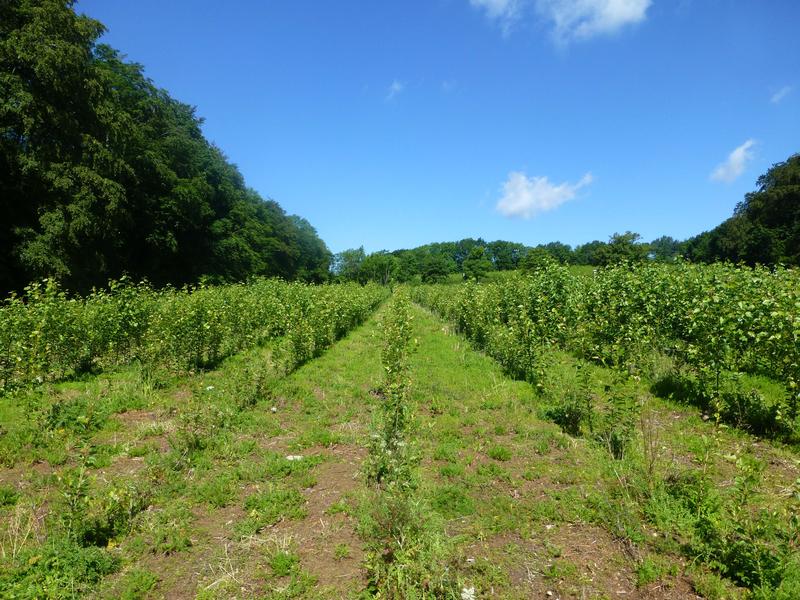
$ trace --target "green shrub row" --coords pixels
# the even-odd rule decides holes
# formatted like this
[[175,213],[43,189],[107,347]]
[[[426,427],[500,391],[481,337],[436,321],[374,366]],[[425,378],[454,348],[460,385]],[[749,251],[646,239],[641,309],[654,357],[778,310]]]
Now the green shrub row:
[[176,374],[213,366],[226,357],[245,349],[282,337],[280,355],[289,369],[315,356],[350,329],[365,319],[386,296],[386,291],[377,285],[361,286],[356,284],[317,286],[257,278],[247,284],[156,290],[145,284],[136,284],[126,281],[112,282],[108,290],[95,292],[86,297],[68,297],[53,280],[47,280],[27,286],[24,296],[11,296],[0,307],[0,390],[24,387],[139,361],[148,369],[165,369]]
[[[557,346],[583,358],[635,372],[658,354],[670,357],[682,376],[691,378],[693,400],[721,416],[735,414],[738,424],[748,424],[739,407],[752,406],[753,424],[761,433],[793,431],[800,403],[800,272],[793,269],[676,263],[669,265],[659,264],[623,265],[598,270],[588,277],[573,275],[567,267],[547,263],[528,275],[516,275],[494,283],[470,283],[458,286],[421,286],[414,289],[414,299],[447,319],[475,344],[496,359],[514,376],[538,383],[541,372],[541,351],[544,346]],[[740,374],[762,375],[785,386],[785,396],[780,402],[770,404],[729,390]]]

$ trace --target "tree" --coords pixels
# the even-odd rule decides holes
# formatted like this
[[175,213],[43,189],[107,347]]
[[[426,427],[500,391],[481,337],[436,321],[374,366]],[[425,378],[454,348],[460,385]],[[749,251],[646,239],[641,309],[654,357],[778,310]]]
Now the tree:
[[478,280],[484,277],[488,271],[492,270],[492,264],[487,257],[485,249],[481,247],[474,247],[470,252],[469,256],[463,261],[463,268],[464,278],[469,279],[474,279]]
[[573,260],[573,253],[572,249],[569,245],[559,242],[551,242],[540,247],[546,251],[553,258],[561,264],[570,264]]
[[800,154],[794,154],[785,161],[774,165],[757,180],[758,190],[746,194],[744,201],[736,207],[735,216],[746,219],[751,225],[749,240],[745,247],[745,260],[752,263],[772,261],[795,265],[800,264]]
[[71,0],[11,0],[0,4],[0,167],[0,292],[19,289],[32,279],[51,275],[73,290],[84,291],[126,274],[158,284],[237,280],[256,275],[319,279],[325,275],[331,256],[308,222],[288,217],[278,204],[247,188],[240,173],[213,144],[204,138],[195,108],[175,100],[145,77],[142,65],[125,62],[116,50],[96,42],[105,29],[98,21],[76,14]]
[[386,251],[378,252],[368,255],[361,263],[359,275],[359,280],[363,283],[371,281],[386,285],[393,279],[398,268],[399,260]]
[[516,269],[525,253],[527,248],[522,244],[499,240],[489,243],[486,247],[486,254],[495,269],[499,271]]
[[585,244],[577,246],[574,251],[573,255],[574,264],[581,265],[599,265],[599,254],[601,254],[601,250],[606,246],[606,243],[598,240],[594,240]]
[[758,189],[747,194],[742,202],[737,205],[733,215],[711,231],[704,232],[686,242],[686,254],[692,260],[702,262],[722,261],[771,264],[779,262],[789,265],[800,265],[800,154],[794,154],[785,161],[774,165],[757,180]]
[[650,252],[649,257],[659,262],[670,262],[675,260],[680,254],[682,245],[681,242],[669,236],[662,236],[649,243]]
[[603,266],[617,264],[623,262],[640,262],[646,259],[649,250],[646,244],[639,243],[641,236],[635,233],[627,231],[622,234],[616,233],[612,235],[608,243],[598,249],[595,258],[598,264]]
[[421,258],[417,252],[413,250],[401,250],[392,253],[397,262],[394,276],[397,281],[402,282],[421,281],[420,274],[420,262]]
[[550,253],[541,246],[537,246],[529,251],[522,260],[520,264],[520,269],[529,273],[533,272],[557,261]]
[[446,258],[442,255],[437,253],[429,253],[421,260],[420,273],[422,282],[427,283],[437,283],[445,280],[450,272]]
[[298,263],[296,273],[296,278],[313,283],[321,283],[329,279],[332,255],[326,244],[318,235],[314,227],[304,218],[297,216],[291,216],[290,220],[296,231],[296,243],[298,250]]
[[358,281],[360,276],[361,266],[366,257],[363,246],[356,249],[349,249],[341,252],[334,255],[332,266],[333,273],[342,281]]

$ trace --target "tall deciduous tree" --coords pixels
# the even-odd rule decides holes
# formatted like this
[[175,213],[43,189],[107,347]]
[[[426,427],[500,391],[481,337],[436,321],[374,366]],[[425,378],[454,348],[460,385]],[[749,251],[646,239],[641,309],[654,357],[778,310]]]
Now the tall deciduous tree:
[[35,277],[54,276],[71,289],[84,290],[125,274],[159,283],[186,283],[205,277],[221,281],[241,279],[255,274],[318,279],[325,277],[331,254],[306,222],[288,217],[276,202],[266,201],[245,186],[242,176],[203,135],[195,109],[172,98],[145,77],[141,66],[124,61],[114,49],[96,42],[105,29],[98,21],[76,14],[71,0],[7,0],[0,5],[0,174],[0,292],[17,289]]
[[785,161],[774,165],[758,179],[756,191],[746,194],[745,199],[737,205],[733,215],[714,229],[688,240],[686,244],[686,254],[692,260],[704,262],[723,260],[738,262],[769,264],[780,262],[790,265],[800,265],[800,154],[794,154]]
[[492,268],[492,264],[487,257],[487,253],[485,249],[481,247],[474,247],[471,251],[468,257],[463,262],[463,269],[464,277],[468,279],[482,279]]
[[628,231],[622,234],[616,233],[612,235],[608,243],[598,249],[595,260],[600,265],[610,265],[625,262],[640,262],[646,259],[649,249],[647,245],[639,242],[641,236],[637,233]]

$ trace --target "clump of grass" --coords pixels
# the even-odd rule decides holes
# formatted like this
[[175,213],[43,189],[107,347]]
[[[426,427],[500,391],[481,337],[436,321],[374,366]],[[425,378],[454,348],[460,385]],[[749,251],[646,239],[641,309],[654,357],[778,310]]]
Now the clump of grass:
[[185,502],[178,502],[164,509],[152,513],[145,526],[151,537],[147,544],[151,552],[155,554],[171,554],[184,551],[192,546],[190,535],[192,516],[190,509]]
[[195,486],[193,492],[194,498],[199,502],[203,502],[214,508],[221,508],[230,504],[234,497],[235,493],[235,480],[233,476],[225,474],[212,473],[209,477]]
[[274,577],[285,577],[290,575],[299,565],[299,558],[296,554],[286,551],[281,550],[274,553],[270,558],[268,563]]
[[503,446],[496,445],[489,448],[488,453],[487,453],[489,457],[495,460],[503,462],[511,460],[512,455],[511,451],[507,448]]
[[334,552],[334,558],[337,560],[342,560],[350,557],[351,553],[350,547],[345,543],[340,543],[335,546]]
[[442,515],[449,518],[456,517],[468,514],[474,511],[474,503],[461,485],[445,485],[437,488],[431,493],[431,506]]
[[158,576],[150,571],[142,569],[133,569],[123,575],[117,587],[116,596],[122,600],[138,600],[147,597],[147,594],[155,587],[159,580]]
[[306,516],[305,499],[299,491],[271,484],[267,490],[250,496],[245,500],[245,508],[248,512],[248,517],[236,526],[237,531],[243,536],[256,534],[266,527],[274,524],[284,518],[291,519],[302,519]]
[[645,587],[662,579],[667,576],[674,576],[678,574],[678,566],[661,557],[655,556],[646,556],[636,566],[636,583],[637,587]]
[[465,469],[462,465],[458,464],[448,463],[439,468],[439,472],[441,476],[452,479],[455,479],[463,477],[465,473]]
[[16,504],[19,498],[19,494],[15,488],[8,485],[2,484],[0,487],[0,508],[10,507]]

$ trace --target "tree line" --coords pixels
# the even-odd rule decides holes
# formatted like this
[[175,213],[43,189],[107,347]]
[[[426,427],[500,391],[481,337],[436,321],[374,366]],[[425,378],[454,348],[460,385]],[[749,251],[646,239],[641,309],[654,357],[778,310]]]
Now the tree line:
[[664,236],[646,243],[635,232],[616,233],[607,241],[596,240],[574,247],[558,242],[531,247],[516,242],[473,239],[429,244],[415,248],[366,254],[362,246],[333,256],[306,219],[286,214],[279,204],[248,188],[237,168],[203,134],[195,108],[173,98],[144,75],[143,66],[126,61],[118,51],[98,41],[105,29],[101,22],[76,13],[73,0],[5,0],[0,7],[0,294],[21,290],[28,282],[45,277],[55,278],[69,291],[84,292],[126,275],[135,280],[148,280],[155,285],[239,281],[258,275],[318,282],[330,280],[435,282],[456,274],[477,279],[489,272],[534,267],[544,259],[567,264],[600,266],[625,261],[671,261],[679,257],[696,262],[720,261],[796,265],[800,263],[800,154],[770,168],[727,220],[714,229],[684,241]]
[[0,294],[18,290],[34,279],[52,276],[72,291],[85,291],[125,275],[158,285],[241,280],[258,275],[320,282],[328,277],[331,254],[312,226],[300,217],[287,215],[279,205],[247,187],[240,172],[203,134],[195,108],[176,100],[146,77],[141,65],[126,61],[118,51],[97,41],[106,29],[100,22],[75,12],[72,0],[8,0],[0,3],[0,268]]
[[670,238],[661,238],[649,244],[641,243],[639,234],[627,232],[613,235],[608,242],[595,241],[575,247],[559,242],[553,242],[532,247],[519,243],[501,240],[487,242],[481,238],[468,238],[453,242],[432,243],[411,249],[378,252],[367,254],[362,247],[346,250],[334,255],[332,269],[334,278],[345,281],[390,283],[388,282],[413,282],[430,283],[443,281],[456,274],[468,279],[482,277],[492,271],[507,271],[536,268],[543,260],[575,265],[601,265],[612,264],[625,260],[631,261],[644,260],[649,256],[662,260],[673,260],[680,243]]
[[689,259],[702,262],[725,261],[769,265],[778,263],[795,266],[800,265],[800,154],[794,154],[785,161],[774,165],[758,179],[756,190],[745,195],[744,200],[737,205],[733,215],[715,228],[687,240],[684,251]]
[[569,265],[607,266],[624,262],[670,262],[680,259],[698,263],[726,262],[764,265],[783,264],[789,266],[800,266],[800,154],[795,154],[785,161],[774,165],[758,179],[756,190],[746,195],[744,201],[737,205],[733,216],[712,230],[682,241],[666,235],[646,243],[636,232],[615,233],[606,241],[595,240],[575,247],[559,242],[541,244],[534,247],[502,240],[487,242],[480,238],[468,238],[455,242],[432,243],[411,249],[365,253],[363,247],[346,250],[333,256],[332,271],[335,278],[350,281],[387,283],[391,281],[434,283],[458,274],[466,279],[483,277],[491,271],[532,270],[547,260]]

